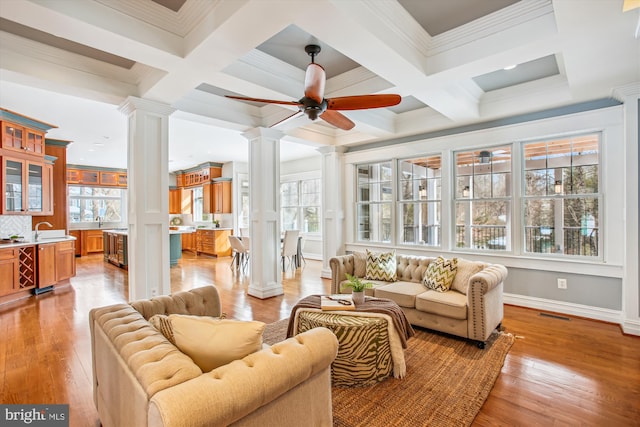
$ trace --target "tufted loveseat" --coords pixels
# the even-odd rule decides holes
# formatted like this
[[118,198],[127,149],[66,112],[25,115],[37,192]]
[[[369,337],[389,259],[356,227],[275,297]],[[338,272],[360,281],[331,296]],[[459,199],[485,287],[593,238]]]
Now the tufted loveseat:
[[330,369],[337,352],[337,339],[327,328],[316,328],[205,373],[186,355],[181,352],[146,320],[156,314],[188,314],[202,316],[218,316],[222,313],[216,287],[209,286],[166,296],[162,296],[129,304],[118,304],[91,310],[90,320],[93,373],[93,395],[102,426],[261,426],[266,425],[297,426],[303,418],[318,426],[332,426],[331,380]]
[[[507,275],[507,269],[503,265],[469,261],[458,257],[458,270],[450,290],[443,292],[428,289],[421,283],[428,266],[435,258],[397,254],[396,259],[397,282],[366,280],[375,286],[365,291],[367,295],[394,300],[402,309],[411,324],[455,335],[475,341],[480,348],[484,348],[484,344],[493,331],[499,326],[503,318],[503,282]],[[332,293],[342,293],[341,284],[346,281],[346,273],[365,279],[366,265],[366,255],[361,252],[355,252],[350,254],[331,258],[329,262],[332,274],[331,289]]]

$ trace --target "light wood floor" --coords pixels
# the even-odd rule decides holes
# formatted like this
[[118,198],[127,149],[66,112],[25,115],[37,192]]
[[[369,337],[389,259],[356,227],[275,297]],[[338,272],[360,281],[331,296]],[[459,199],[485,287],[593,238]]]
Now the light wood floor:
[[[640,338],[623,335],[617,325],[575,318],[560,319],[543,315],[538,311],[512,306],[505,306],[504,329],[518,337],[508,356],[500,376],[473,426],[640,426]],[[100,255],[77,258],[77,275],[68,286],[49,293],[0,306],[0,403],[70,403],[70,425],[80,427],[100,425],[92,400],[90,339],[87,314],[91,308],[125,301],[128,294],[126,272],[103,262]],[[248,280],[229,269],[230,258],[216,259],[185,254],[179,265],[171,269],[172,292],[215,283],[220,292],[224,310],[231,318],[260,320],[269,323],[288,316],[291,308],[300,297],[314,293],[326,293],[330,282],[320,278],[321,262],[309,260],[305,268],[283,275],[284,295],[263,301],[246,295]]]

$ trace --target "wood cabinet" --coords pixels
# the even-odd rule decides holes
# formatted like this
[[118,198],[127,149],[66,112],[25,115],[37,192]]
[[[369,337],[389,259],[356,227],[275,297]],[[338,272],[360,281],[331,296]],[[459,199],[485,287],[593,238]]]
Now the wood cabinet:
[[231,230],[199,229],[196,232],[196,255],[202,253],[218,257],[219,256],[231,256],[231,249],[229,241],[229,237],[231,234]]
[[196,233],[194,232],[192,233],[182,233],[181,236],[181,246],[183,251],[187,251],[196,252]]
[[76,273],[75,264],[75,241],[65,241],[56,243],[56,281],[59,282],[74,277]]
[[97,229],[95,230],[82,230],[82,234],[81,241],[82,246],[81,255],[84,256],[91,253],[98,253],[104,251],[103,234],[102,230]]
[[212,163],[207,162],[194,167],[187,170],[176,173],[176,187],[190,187],[208,183],[214,178],[218,178],[222,176],[222,164]]
[[23,126],[19,124],[6,121],[2,121],[1,132],[2,148],[8,150],[41,156],[44,156],[45,150],[45,137],[43,131],[38,130]]
[[38,258],[37,262],[38,268],[38,288],[42,289],[51,286],[75,276],[75,241],[65,241],[61,242],[42,244],[37,245],[38,249]]
[[46,244],[38,244],[38,287],[43,288],[55,285],[56,281],[56,243],[50,243]]
[[221,181],[216,181],[203,185],[203,213],[207,214],[232,213],[232,186],[230,180],[225,180]]
[[192,214],[193,212],[192,190],[184,188],[179,188],[175,189],[169,189],[169,214]]
[[127,187],[127,173],[123,170],[110,170],[86,169],[72,166],[72,167],[67,168],[66,175],[67,184],[74,184],[92,186],[101,186],[112,187],[116,186],[121,187]]
[[80,230],[70,230],[68,235],[72,236],[76,238],[74,246],[75,248],[75,256],[78,257],[82,256],[82,231]]
[[128,261],[128,256],[127,249],[128,243],[126,234],[104,231],[104,260],[120,267],[126,268]]
[[0,180],[0,186],[5,190],[2,199],[0,213],[5,214],[36,215],[53,215],[53,165],[46,163],[42,160],[37,161],[28,159],[3,155],[1,159],[2,165],[2,174]]
[[0,297],[22,291],[32,289],[36,287],[36,254],[34,245],[24,246],[4,249],[0,249]]

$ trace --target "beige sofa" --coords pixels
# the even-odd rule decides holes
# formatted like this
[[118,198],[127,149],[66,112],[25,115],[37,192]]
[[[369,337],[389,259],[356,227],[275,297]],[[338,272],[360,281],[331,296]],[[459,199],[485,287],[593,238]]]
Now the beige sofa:
[[326,328],[314,329],[205,373],[187,356],[182,353],[147,321],[154,314],[187,314],[205,316],[217,316],[221,315],[220,301],[215,287],[209,286],[147,300],[93,309],[90,313],[94,400],[103,426],[262,426],[267,425],[298,426],[301,420],[308,420],[313,426],[332,426],[331,384],[330,369],[337,352],[337,338]]
[[[458,258],[458,270],[451,289],[445,293],[427,289],[422,283],[422,278],[429,264],[434,258],[397,254],[396,259],[397,282],[365,280],[374,284],[374,288],[365,290],[367,295],[394,300],[402,308],[411,324],[473,340],[480,348],[484,348],[485,342],[491,334],[500,324],[503,318],[503,282],[507,275],[507,270],[503,265],[474,262]],[[361,278],[365,278],[366,256],[361,252],[330,258],[330,266],[332,273],[331,293],[348,293],[350,289],[342,290],[340,285],[346,281],[346,273]]]

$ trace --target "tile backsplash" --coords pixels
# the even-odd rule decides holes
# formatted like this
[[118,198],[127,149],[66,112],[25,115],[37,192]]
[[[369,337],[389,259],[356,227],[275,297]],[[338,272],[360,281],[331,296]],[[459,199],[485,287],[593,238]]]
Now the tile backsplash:
[[32,231],[32,217],[24,215],[0,215],[0,238],[5,238],[15,234],[23,237],[27,240],[31,240]]

